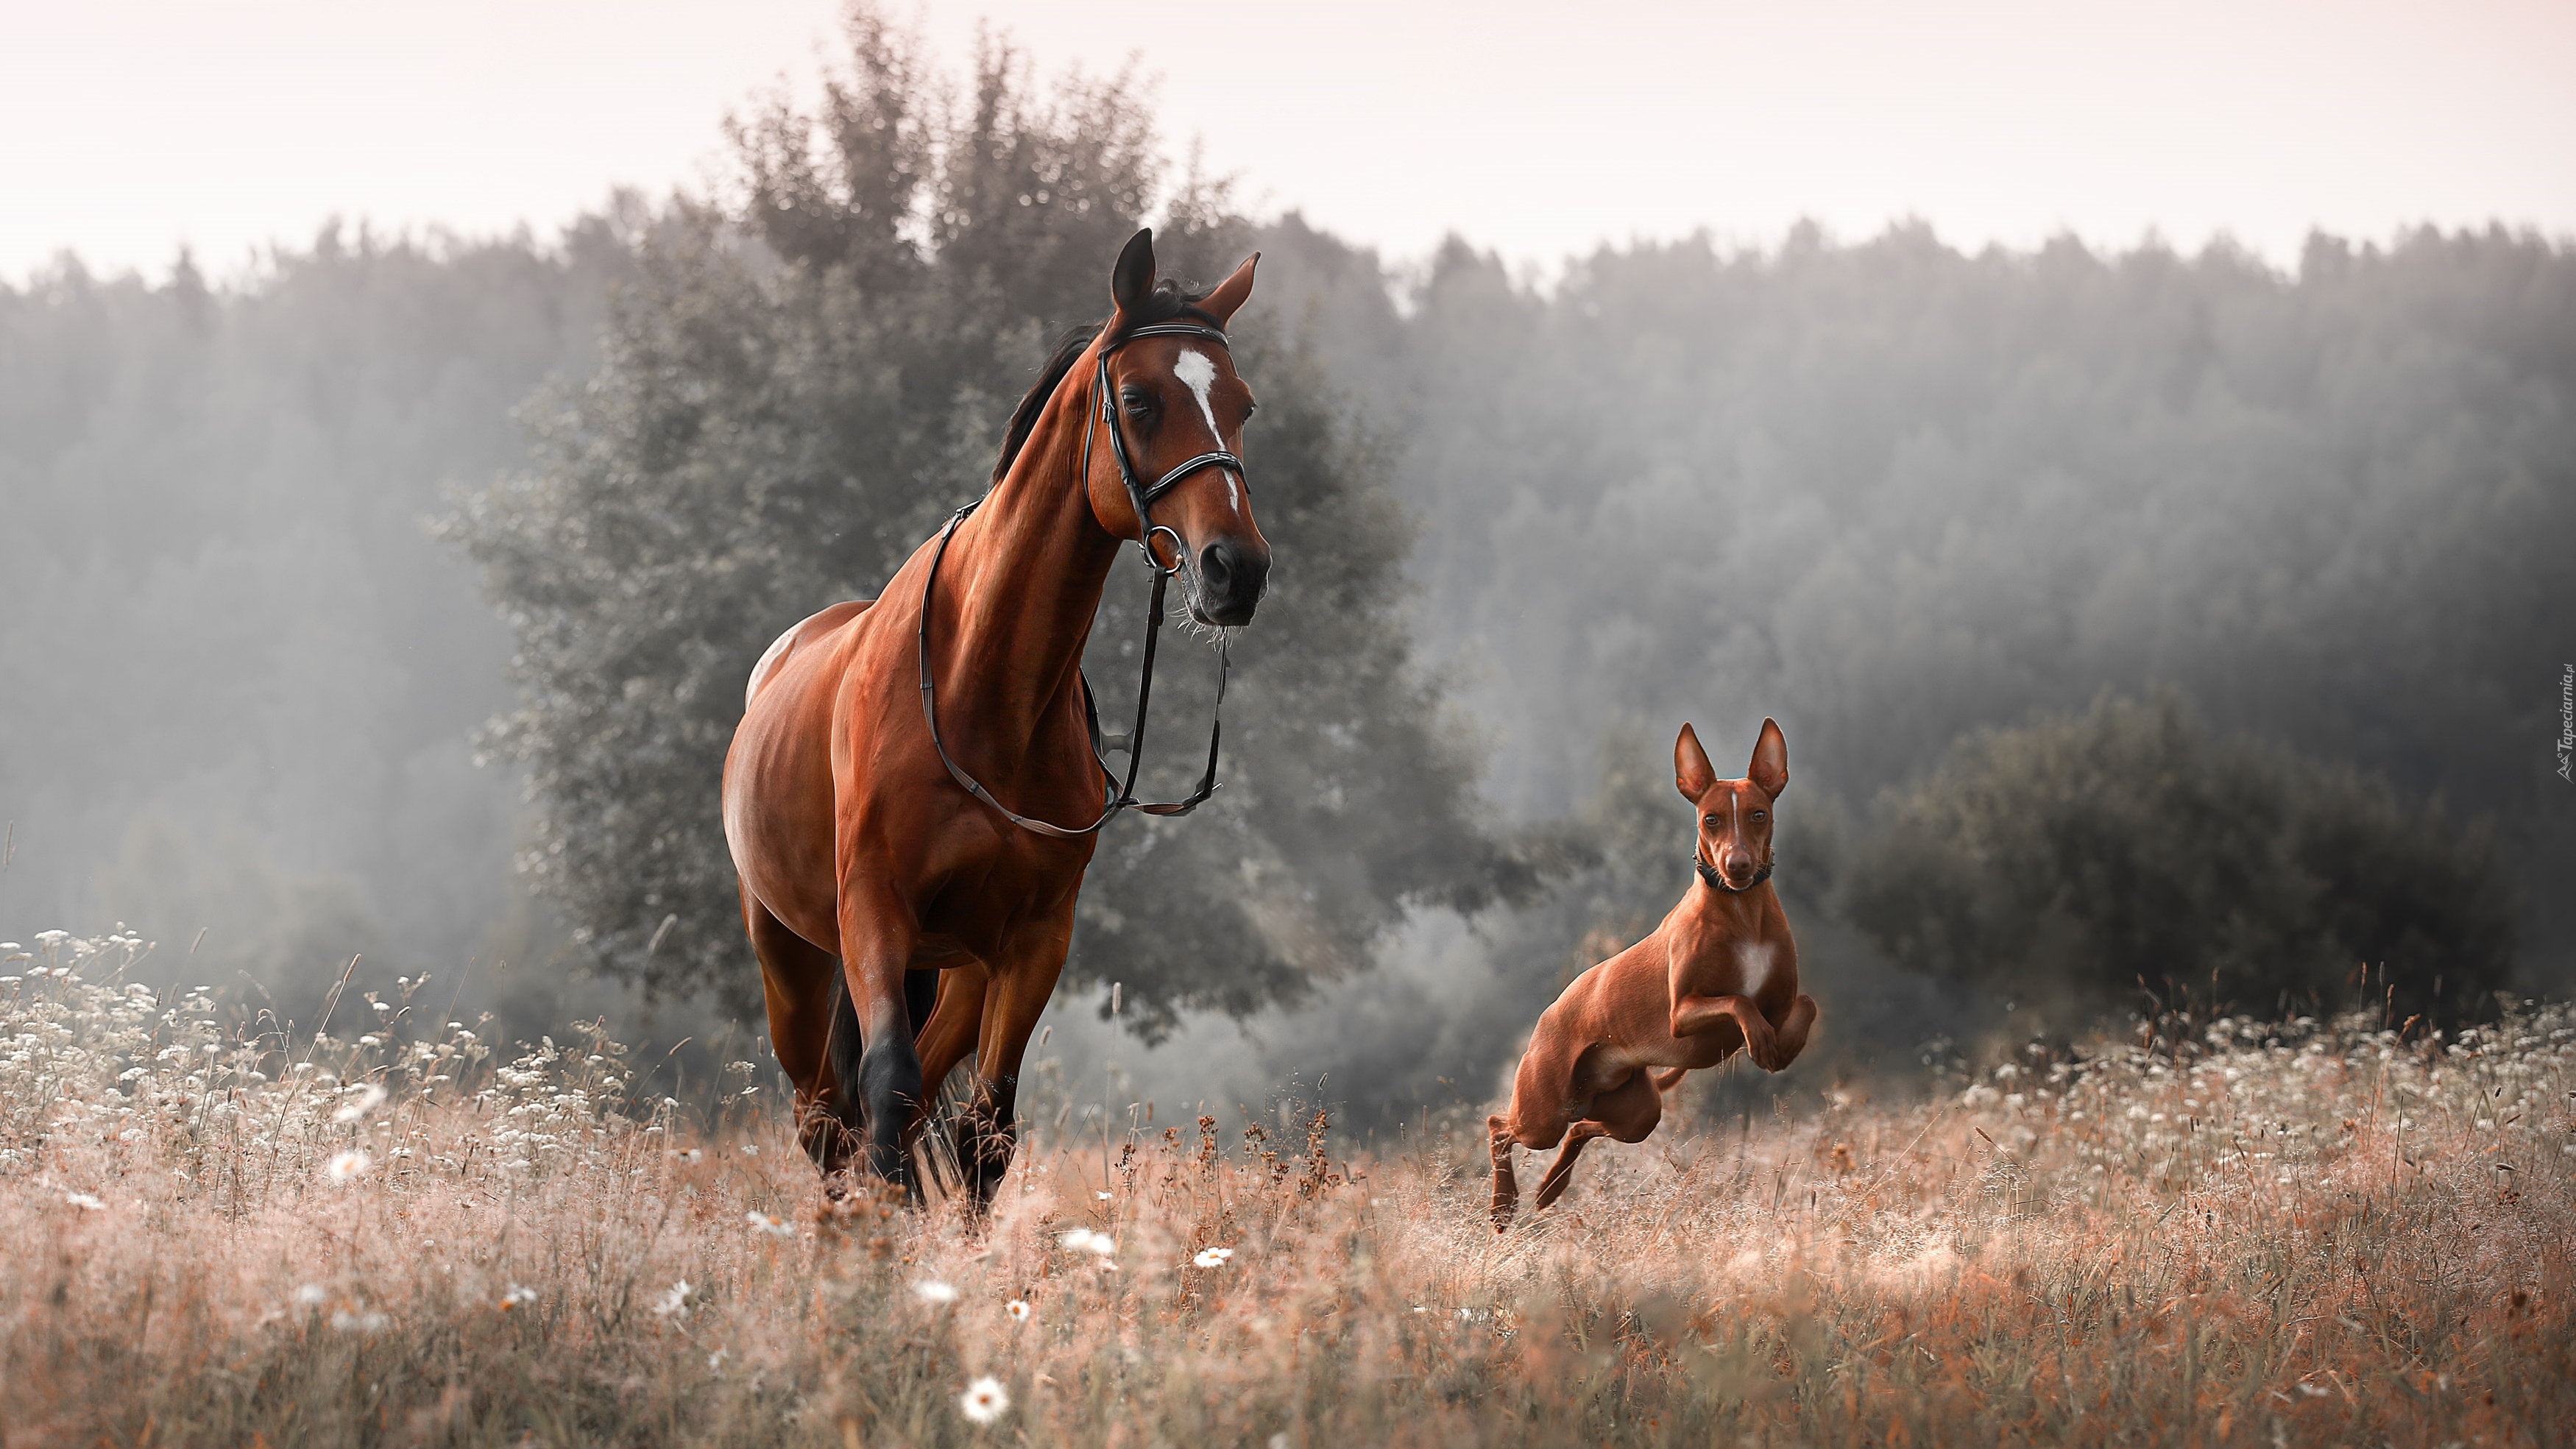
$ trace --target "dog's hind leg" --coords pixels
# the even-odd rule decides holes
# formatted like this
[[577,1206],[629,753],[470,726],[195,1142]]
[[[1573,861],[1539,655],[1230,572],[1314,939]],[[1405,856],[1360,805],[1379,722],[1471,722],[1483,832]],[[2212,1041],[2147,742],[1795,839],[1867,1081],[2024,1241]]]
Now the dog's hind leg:
[[1597,1121],[1586,1120],[1574,1123],[1567,1131],[1560,1151],[1539,1185],[1534,1202],[1534,1211],[1544,1211],[1560,1197],[1569,1185],[1572,1170],[1585,1145],[1595,1137],[1607,1135],[1609,1129]]
[[1684,1067],[1674,1067],[1649,1073],[1654,1090],[1660,1095],[1669,1092],[1679,1085],[1689,1069]]
[[1507,1231],[1517,1211],[1518,1187],[1513,1168],[1513,1153],[1516,1146],[1506,1116],[1498,1114],[1488,1118],[1489,1142],[1493,1176],[1491,1212],[1495,1230],[1499,1233]]

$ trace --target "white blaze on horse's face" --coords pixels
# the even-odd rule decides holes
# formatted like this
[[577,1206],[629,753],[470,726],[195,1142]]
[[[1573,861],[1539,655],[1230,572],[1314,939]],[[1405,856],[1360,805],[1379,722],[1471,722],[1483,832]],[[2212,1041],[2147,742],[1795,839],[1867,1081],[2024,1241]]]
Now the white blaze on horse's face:
[[[1215,363],[1205,354],[1197,350],[1184,348],[1173,368],[1175,378],[1188,388],[1201,410],[1210,432],[1218,447],[1224,446],[1222,434],[1214,417],[1211,391],[1218,375]],[[1238,515],[1242,512],[1238,483],[1230,470],[1222,470],[1226,480],[1229,508]]]

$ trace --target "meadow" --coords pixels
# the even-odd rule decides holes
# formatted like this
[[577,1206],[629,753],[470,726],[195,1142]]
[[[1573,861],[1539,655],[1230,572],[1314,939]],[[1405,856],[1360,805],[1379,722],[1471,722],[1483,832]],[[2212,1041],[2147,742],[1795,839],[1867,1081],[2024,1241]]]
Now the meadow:
[[1565,1202],[1497,1237],[1473,1118],[1353,1152],[1307,1111],[1102,1123],[1061,1093],[1030,1108],[1034,1130],[987,1223],[873,1199],[828,1206],[787,1128],[771,1069],[743,1062],[683,1102],[656,1064],[577,1024],[529,1046],[491,1042],[412,981],[338,1000],[323,1035],[297,1034],[213,990],[135,985],[146,942],[51,933],[0,949],[0,1444],[175,1444],[1421,1445],[2561,1443],[2576,1418],[2576,1012],[2535,1002],[2447,1035],[2368,1014],[2275,1022],[2168,1014],[2124,1039],[1990,1044],[1979,1059],[1934,1052],[1921,1083],[1807,1093],[1765,1115],[1674,1121],[1645,1145],[1595,1147]]

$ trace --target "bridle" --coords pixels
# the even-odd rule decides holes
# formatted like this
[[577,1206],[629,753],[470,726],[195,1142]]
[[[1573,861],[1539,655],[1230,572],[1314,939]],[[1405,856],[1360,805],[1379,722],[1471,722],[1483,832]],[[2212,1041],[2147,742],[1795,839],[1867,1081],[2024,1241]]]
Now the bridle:
[[1773,873],[1773,863],[1767,860],[1752,878],[1742,888],[1727,885],[1718,869],[1706,861],[1695,843],[1692,855],[1693,864],[1701,880],[1714,890],[1736,895],[1749,891],[1770,879]]
[[[1227,335],[1216,326],[1180,321],[1140,325],[1102,344],[1097,351],[1094,406],[1086,412],[1081,477],[1088,487],[1095,423],[1106,423],[1114,460],[1140,527],[1136,543],[1153,576],[1135,720],[1124,744],[1130,761],[1123,784],[1108,762],[1095,697],[1085,674],[1079,671],[1092,750],[1105,779],[1105,804],[1099,817],[1083,827],[1065,827],[1011,811],[950,757],[942,742],[936,717],[929,633],[931,597],[944,553],[957,528],[983,500],[979,498],[958,509],[943,528],[924,582],[917,632],[920,689],[925,719],[938,758],[961,787],[1015,825],[1052,838],[1077,838],[1097,832],[1124,809],[1171,818],[1191,813],[1221,787],[1216,777],[1221,734],[1221,710],[1230,669],[1228,646],[1221,632],[1218,647],[1220,670],[1205,772],[1196,790],[1183,801],[1148,803],[1135,798],[1167,583],[1186,560],[1186,546],[1175,530],[1152,522],[1151,506],[1181,480],[1208,467],[1227,467],[1243,478],[1244,466],[1238,455],[1220,450],[1193,456],[1145,486],[1136,475],[1115,411],[1108,366],[1109,355],[1134,340],[1165,336],[1195,337],[1229,347]],[[1171,539],[1175,561],[1167,569],[1155,555],[1152,544],[1158,533]]]

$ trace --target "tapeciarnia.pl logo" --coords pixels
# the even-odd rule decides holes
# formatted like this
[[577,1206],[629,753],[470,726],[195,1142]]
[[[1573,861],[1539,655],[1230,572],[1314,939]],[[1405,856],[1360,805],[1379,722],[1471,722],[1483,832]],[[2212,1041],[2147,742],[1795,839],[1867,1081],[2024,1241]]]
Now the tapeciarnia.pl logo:
[[2561,691],[2561,733],[2557,743],[2557,772],[2562,779],[2576,783],[2576,774],[2571,774],[2571,770],[2576,770],[2576,664],[2566,664],[2562,666]]

